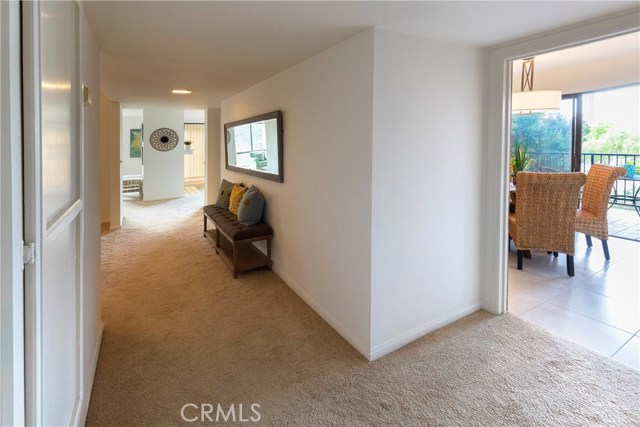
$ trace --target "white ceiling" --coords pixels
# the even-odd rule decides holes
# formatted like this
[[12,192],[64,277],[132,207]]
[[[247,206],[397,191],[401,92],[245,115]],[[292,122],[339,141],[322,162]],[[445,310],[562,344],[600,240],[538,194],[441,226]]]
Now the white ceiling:
[[[482,47],[490,46],[549,30],[637,7],[637,1],[613,2],[609,1],[487,2],[447,2],[439,1],[417,2],[392,1],[318,2],[311,1],[251,2],[240,1],[220,2],[86,1],[83,6],[101,51],[101,87],[108,98],[132,106],[152,104],[191,108],[217,107],[223,99],[290,67],[367,28],[374,27],[418,35],[451,43]],[[175,88],[193,89],[192,95],[174,95],[169,92]]]

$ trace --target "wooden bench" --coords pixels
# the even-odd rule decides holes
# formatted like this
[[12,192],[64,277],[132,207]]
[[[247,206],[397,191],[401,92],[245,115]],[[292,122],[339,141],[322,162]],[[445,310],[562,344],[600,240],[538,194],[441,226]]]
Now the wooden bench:
[[[236,216],[227,209],[212,205],[203,207],[204,219],[204,237],[208,238],[216,251],[232,270],[234,279],[238,277],[238,273],[256,268],[265,267],[270,270],[272,265],[271,254],[271,242],[273,235],[273,229],[268,225],[262,222],[254,225],[248,226],[239,223]],[[267,252],[266,256],[252,244],[254,242],[267,240]],[[213,222],[215,230],[207,230],[208,221]],[[222,234],[224,240],[219,239]]]

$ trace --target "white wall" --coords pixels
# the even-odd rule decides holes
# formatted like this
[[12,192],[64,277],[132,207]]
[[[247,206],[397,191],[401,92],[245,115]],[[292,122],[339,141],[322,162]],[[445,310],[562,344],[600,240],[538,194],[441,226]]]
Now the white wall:
[[[153,200],[184,197],[184,150],[183,146],[184,136],[184,110],[152,107],[143,108],[145,149],[144,154],[144,200]],[[179,140],[178,145],[170,151],[162,152],[155,149],[148,143],[153,132],[160,128],[170,128],[178,134]]]
[[258,185],[267,200],[266,220],[274,227],[274,271],[367,358],[375,359],[428,332],[481,308],[481,188],[483,64],[482,51],[382,30],[368,30],[222,103],[223,124],[281,108],[284,115],[284,184],[279,184],[223,170],[222,178]]
[[101,288],[100,195],[100,181],[101,177],[100,166],[100,113],[99,90],[99,49],[85,16],[80,13],[80,59],[82,84],[89,88],[93,100],[92,105],[83,107],[84,187],[83,233],[82,280],[81,302],[82,306],[82,348],[81,352],[84,384],[82,384],[83,404],[81,420],[83,425],[91,392],[101,339],[102,329],[100,304]]
[[205,123],[206,110],[198,109],[194,110],[184,110],[184,123]]
[[127,113],[127,109],[123,109],[122,122],[121,128],[122,132],[121,137],[121,145],[122,151],[121,155],[122,159],[122,175],[142,175],[142,157],[134,158],[130,158],[130,133],[131,129],[141,129],[142,123],[143,121],[142,110],[137,110]]
[[221,178],[221,168],[224,162],[224,148],[221,142],[222,129],[221,126],[221,109],[208,109],[206,112],[207,116],[206,121],[206,163],[205,168],[206,172],[205,189],[206,198],[205,205],[214,204],[217,199],[217,192]]
[[109,150],[109,130],[108,99],[101,91],[99,95],[100,113],[101,116],[100,121],[100,184],[101,206],[101,223],[105,224],[109,224],[110,218],[110,173]]
[[112,231],[121,227],[122,220],[121,198],[120,191],[122,185],[120,174],[121,165],[120,120],[120,104],[116,102],[111,101],[100,92],[100,122],[99,126],[100,132],[100,172],[101,182],[100,186],[101,202],[101,223],[108,224]]
[[[284,130],[284,183],[278,183],[226,170],[221,158],[222,177],[230,181],[256,185],[264,194],[267,205],[265,220],[274,228],[273,251],[274,271],[349,342],[368,358],[370,333],[371,145],[373,81],[373,30],[367,30],[241,93],[222,102],[222,124],[277,110],[282,110]],[[225,149],[221,145],[220,152],[222,158]],[[208,183],[217,189],[219,183]]]
[[376,29],[375,42],[373,133],[371,295],[372,304],[371,335],[372,358],[378,357],[430,331],[479,309],[481,301],[480,261],[480,233],[482,177],[482,50]]

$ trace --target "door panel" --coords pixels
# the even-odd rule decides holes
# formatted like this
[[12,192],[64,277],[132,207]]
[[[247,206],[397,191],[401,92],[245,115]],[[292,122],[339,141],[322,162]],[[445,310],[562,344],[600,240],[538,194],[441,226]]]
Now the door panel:
[[27,356],[26,364],[27,380],[26,393],[27,423],[31,425],[73,425],[79,423],[80,387],[82,380],[82,369],[79,353],[81,346],[81,320],[82,308],[80,304],[81,268],[79,257],[81,251],[83,211],[81,174],[82,170],[82,146],[80,138],[81,108],[78,51],[78,3],[66,1],[22,2],[23,7],[25,132],[25,238],[36,243],[35,263],[25,269],[25,313]]
[[63,229],[53,242],[49,242],[42,268],[43,280],[42,302],[43,374],[43,418],[45,425],[53,425],[46,421],[67,423],[71,420],[76,398],[76,384],[74,380],[77,362],[76,339],[77,335],[76,316],[75,312],[65,307],[77,307],[76,286],[76,264],[77,220]]

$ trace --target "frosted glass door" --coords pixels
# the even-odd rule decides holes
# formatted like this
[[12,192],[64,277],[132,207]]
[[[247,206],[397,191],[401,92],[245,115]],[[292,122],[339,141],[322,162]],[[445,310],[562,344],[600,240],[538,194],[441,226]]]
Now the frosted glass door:
[[[37,113],[34,125],[36,129],[35,145],[36,171],[35,201],[40,239],[38,243],[42,254],[35,259],[41,270],[40,280],[36,278],[33,291],[29,290],[27,303],[28,345],[32,345],[27,366],[29,379],[27,387],[27,424],[56,426],[77,424],[82,380],[80,360],[80,297],[81,266],[79,262],[83,205],[81,196],[82,188],[80,178],[82,169],[80,131],[81,103],[79,86],[78,33],[78,6],[76,2],[60,1],[43,1],[30,3],[25,2],[23,14],[33,20],[33,30],[26,24],[24,39],[28,47],[33,37],[33,73],[35,77],[33,101]],[[29,76],[30,61],[26,61],[26,71]]]
[[48,229],[56,219],[75,202],[79,199],[78,170],[79,145],[74,118],[77,106],[74,98],[78,92],[76,85],[76,64],[75,33],[76,23],[75,8],[72,2],[42,2],[41,6],[41,76],[42,135],[43,183],[43,210]]

